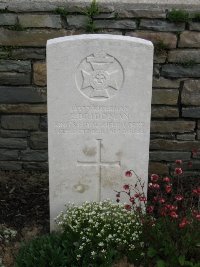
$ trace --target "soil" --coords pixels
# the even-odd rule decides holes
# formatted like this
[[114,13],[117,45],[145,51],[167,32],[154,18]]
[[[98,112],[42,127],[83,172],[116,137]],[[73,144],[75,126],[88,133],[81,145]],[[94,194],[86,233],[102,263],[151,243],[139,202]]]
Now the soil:
[[10,244],[0,243],[0,258],[2,258],[5,267],[14,267],[14,258],[19,248],[22,241],[27,241],[35,237],[49,232],[49,201],[48,197],[49,193],[48,184],[48,173],[32,172],[16,172],[0,171],[0,224],[17,231],[17,236]]

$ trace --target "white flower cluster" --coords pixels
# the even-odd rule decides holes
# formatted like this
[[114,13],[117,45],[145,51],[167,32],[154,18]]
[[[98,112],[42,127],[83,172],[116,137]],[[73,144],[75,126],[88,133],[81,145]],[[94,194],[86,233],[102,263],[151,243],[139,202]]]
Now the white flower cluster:
[[74,205],[68,205],[66,212],[62,212],[56,219],[57,224],[64,230],[68,228],[79,235],[79,241],[77,245],[77,259],[81,258],[85,251],[90,251],[90,256],[93,260],[97,256],[101,256],[106,258],[107,251],[111,248],[130,250],[134,250],[137,245],[137,248],[140,241],[141,229],[141,225],[136,215],[131,211],[127,211],[124,207],[124,205],[112,203],[111,201],[107,200],[102,202],[86,202],[80,206]]
[[13,230],[2,225],[0,225],[0,243],[3,242],[8,243],[17,235],[17,231]]

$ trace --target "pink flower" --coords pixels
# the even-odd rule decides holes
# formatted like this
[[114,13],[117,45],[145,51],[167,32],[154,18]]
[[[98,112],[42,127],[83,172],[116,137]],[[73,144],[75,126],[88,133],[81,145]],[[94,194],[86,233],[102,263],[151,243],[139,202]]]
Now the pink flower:
[[183,229],[189,222],[187,219],[188,218],[183,218],[181,222],[180,224],[179,222],[179,228]]
[[147,210],[147,213],[152,213],[154,209],[154,206],[148,206],[146,210]]
[[178,207],[173,205],[170,205],[169,208],[170,211],[177,211]]
[[129,199],[131,203],[135,203],[135,198],[134,197],[130,197],[130,199]]
[[158,202],[162,204],[165,203],[165,199],[164,198],[160,198],[159,197]]
[[130,171],[126,171],[125,174],[126,177],[131,177],[132,176],[132,172],[129,170]]
[[128,204],[127,204],[124,206],[126,210],[130,211],[131,210],[131,206]]
[[130,190],[128,189],[130,188],[128,184],[126,184],[122,187],[126,190]]
[[178,165],[182,164],[182,160],[177,160],[174,162]]
[[165,177],[164,176],[163,181],[169,183],[170,182],[170,178],[169,177]]
[[178,214],[174,211],[172,211],[171,213],[170,211],[170,216],[175,219],[178,218]]
[[200,213],[199,213],[195,215],[195,217],[199,222],[200,220]]
[[155,184],[149,183],[149,188],[152,189],[159,189],[160,187],[160,185],[156,183]]
[[183,173],[183,172],[182,168],[175,168],[175,174],[179,175]]
[[139,198],[140,194],[138,193],[137,192],[134,196],[135,198]]
[[152,174],[151,177],[151,181],[153,182],[157,182],[159,180],[159,176],[156,174]]
[[200,196],[200,187],[193,189],[192,192],[194,195]]
[[172,186],[170,185],[166,185],[165,188],[166,193],[171,193],[172,189]]
[[183,196],[181,195],[176,195],[175,198],[175,200],[179,201],[183,200]]
[[147,201],[146,197],[142,196],[138,198],[140,199],[139,200],[142,202],[146,202]]

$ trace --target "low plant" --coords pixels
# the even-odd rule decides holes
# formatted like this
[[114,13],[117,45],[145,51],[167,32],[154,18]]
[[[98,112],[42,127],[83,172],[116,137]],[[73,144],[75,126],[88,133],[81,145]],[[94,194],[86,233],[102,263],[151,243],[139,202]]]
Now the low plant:
[[78,237],[74,242],[74,252],[76,256],[77,266],[99,266],[111,266],[113,261],[123,257],[132,255],[136,263],[141,256],[141,243],[140,237],[142,233],[141,228],[141,224],[138,217],[131,210],[127,210],[123,205],[115,204],[108,200],[99,203],[93,202],[87,202],[80,206],[72,205],[67,206],[66,212],[60,214],[56,220],[64,233],[72,233]]
[[96,31],[95,20],[94,22],[94,17],[99,14],[99,8],[97,3],[96,0],[92,0],[92,2],[90,6],[86,8],[85,12],[83,12],[87,17],[86,31],[92,33]]
[[173,9],[173,10],[168,12],[167,17],[167,19],[171,22],[176,22],[174,23],[183,22],[188,22],[189,20],[189,14],[188,12],[183,10],[179,10]]
[[58,7],[55,9],[55,13],[61,15],[62,17],[66,17],[68,14],[68,10],[67,12],[66,8],[62,7]]
[[8,29],[15,31],[23,31],[24,29],[20,23],[18,17],[16,21],[16,22],[13,26],[9,26]]
[[197,22],[200,22],[200,13],[195,13],[193,20]]
[[162,54],[166,52],[167,49],[168,51],[168,46],[161,40],[160,40],[154,44],[155,55],[156,54]]
[[[160,177],[156,174],[151,174],[151,180],[148,186],[149,190],[149,194],[148,202],[142,190],[138,190],[138,186],[143,189],[144,185],[141,183],[141,179],[131,170],[126,172],[126,176],[136,175],[136,183],[133,185],[128,184],[124,185],[123,190],[117,193],[117,202],[120,202],[121,193],[127,195],[130,203],[126,205],[126,209],[131,209],[138,213],[143,223],[143,241],[146,245],[145,259],[146,265],[148,261],[159,267],[169,267],[188,266],[199,267],[200,258],[199,254],[200,250],[200,186],[193,187],[189,193],[184,187],[184,185],[182,181],[183,171],[181,167],[182,161],[177,159],[173,176]],[[141,212],[145,207],[147,213]]]

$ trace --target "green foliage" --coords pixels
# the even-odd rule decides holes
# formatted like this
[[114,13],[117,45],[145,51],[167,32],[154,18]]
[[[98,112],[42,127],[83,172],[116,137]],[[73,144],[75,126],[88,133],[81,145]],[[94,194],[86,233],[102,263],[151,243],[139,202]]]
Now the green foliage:
[[172,22],[178,23],[179,22],[188,22],[189,20],[189,13],[187,11],[181,10],[177,10],[173,9],[172,11],[168,12],[167,17],[168,20]]
[[62,17],[66,17],[68,15],[68,11],[63,7],[58,7],[55,9],[55,13],[61,15]]
[[92,0],[92,3],[91,4],[88,8],[87,7],[85,12],[83,12],[87,17],[88,19],[87,20],[86,31],[92,33],[94,33],[96,31],[95,20],[94,22],[94,17],[99,14],[99,8],[97,3],[96,0]]
[[197,22],[200,22],[200,13],[195,13],[193,20]]
[[154,44],[155,55],[156,54],[161,54],[165,53],[168,48],[168,46],[161,40],[157,42]]

